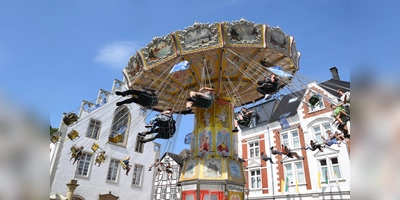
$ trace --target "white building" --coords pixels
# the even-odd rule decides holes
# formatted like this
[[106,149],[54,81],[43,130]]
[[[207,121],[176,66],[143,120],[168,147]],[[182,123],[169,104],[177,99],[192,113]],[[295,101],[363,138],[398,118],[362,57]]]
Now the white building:
[[[328,148],[324,148],[324,152],[304,150],[300,147],[308,146],[311,139],[321,142],[321,135],[326,135],[325,130],[337,131],[336,127],[331,124],[335,120],[331,116],[332,110],[329,106],[329,99],[334,100],[338,98],[337,89],[350,90],[350,82],[338,80],[337,70],[332,68],[333,78],[320,84],[310,83],[307,88],[284,96],[280,99],[271,100],[252,109],[260,113],[261,118],[258,125],[240,130],[239,146],[244,158],[248,160],[244,165],[247,178],[246,188],[249,192],[247,198],[252,200],[259,199],[300,199],[304,200],[311,199],[350,199],[350,142],[339,147],[335,144]],[[270,147],[274,145],[280,152],[282,144],[286,145],[299,155],[305,157],[304,161],[293,158],[288,158],[283,155],[272,156],[273,164],[261,160],[260,155],[262,151],[271,158]],[[325,96],[316,107],[312,108],[305,103],[315,92]],[[278,119],[284,115],[290,127],[283,129]],[[271,117],[267,120],[263,119],[263,114]],[[282,182],[284,183],[281,189]]]
[[[57,143],[54,149],[53,158],[50,158],[50,194],[59,193],[65,195],[68,189],[66,185],[72,179],[77,180],[79,185],[74,192],[74,199],[82,200],[109,199],[151,199],[153,180],[153,172],[149,172],[147,169],[159,155],[160,145],[152,142],[141,144],[137,139],[137,133],[145,130],[145,123],[146,113],[137,104],[128,104],[117,107],[115,103],[129,97],[116,96],[115,91],[122,91],[124,83],[118,80],[114,80],[112,88],[110,92],[100,89],[96,99],[94,102],[83,101],[78,111],[76,111],[79,118],[75,124],[68,126],[62,121],[59,129],[62,134],[61,141]],[[84,147],[82,159],[73,165],[74,158],[70,161],[71,156],[70,150],[73,145]],[[131,170],[127,176],[120,163],[120,160],[128,156],[130,157]],[[123,140],[117,143],[109,142],[109,134],[117,132],[123,133]],[[95,162],[97,153],[101,151],[106,151],[107,159],[99,166]],[[66,135],[75,129],[80,136],[72,141]],[[95,142],[100,148],[93,154],[91,147]],[[124,132],[123,126],[127,127]]]

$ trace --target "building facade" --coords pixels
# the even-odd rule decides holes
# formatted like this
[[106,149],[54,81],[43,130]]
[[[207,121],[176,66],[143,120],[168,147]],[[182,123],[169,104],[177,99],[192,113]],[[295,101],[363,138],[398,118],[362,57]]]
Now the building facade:
[[[306,150],[301,148],[309,145],[311,139],[322,143],[321,136],[327,137],[326,133],[327,129],[334,132],[338,129],[331,123],[335,120],[331,115],[332,111],[330,104],[336,101],[339,96],[335,93],[337,89],[350,90],[350,82],[340,80],[333,74],[333,78],[320,84],[314,83],[309,83],[306,89],[287,94],[278,99],[274,99],[250,109],[267,114],[261,115],[261,119],[258,124],[240,130],[240,144],[242,156],[248,161],[244,165],[247,182],[245,186],[247,190],[246,197],[250,199],[344,199],[350,199],[350,142],[343,143],[339,146],[335,144],[325,148],[323,152]],[[286,145],[299,155],[304,157],[304,160],[293,158],[289,158],[284,155],[272,155],[269,147],[276,147],[279,151],[283,151],[281,145]],[[316,93],[323,96],[318,104],[312,107],[307,104],[309,98]],[[274,164],[261,160],[261,152],[272,158]],[[280,119],[285,118],[289,126],[283,129]],[[266,120],[263,116],[271,116]],[[273,109],[265,110],[266,106]]]
[[[183,165],[183,158],[179,155],[170,152],[166,152],[160,159],[163,164],[161,168],[162,172],[158,172],[157,167],[153,168],[154,174],[153,196],[152,200],[181,200],[180,191],[180,187],[176,184],[179,180],[181,172],[181,169]],[[171,167],[172,175],[168,176],[166,169],[166,165],[169,163]]]
[[[117,107],[115,103],[129,97],[116,96],[114,91],[122,91],[124,83],[118,80],[114,80],[111,91],[100,89],[96,99],[93,101],[83,101],[81,105],[77,111],[78,121],[68,126],[62,120],[59,130],[62,134],[61,139],[53,148],[52,156],[50,159],[50,186],[51,194],[58,193],[67,195],[68,189],[66,185],[71,179],[76,180],[79,185],[74,192],[74,199],[84,199],[88,200],[101,199],[135,199],[140,196],[143,199],[152,199],[153,172],[149,172],[147,169],[159,155],[160,145],[156,143],[150,142],[143,144],[138,141],[137,133],[145,130],[146,111],[135,104],[128,104]],[[71,148],[74,146],[79,147],[84,146],[82,158],[73,165],[74,158],[71,159]],[[127,175],[120,162],[123,158],[130,156],[131,170]],[[105,151],[106,159],[102,162],[98,163],[97,157],[101,151]],[[73,133],[77,132],[79,136],[74,138]],[[119,134],[121,141],[115,140]]]

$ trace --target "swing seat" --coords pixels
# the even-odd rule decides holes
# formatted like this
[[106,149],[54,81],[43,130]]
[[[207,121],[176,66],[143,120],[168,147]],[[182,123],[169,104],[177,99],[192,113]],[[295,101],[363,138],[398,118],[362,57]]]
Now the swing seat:
[[117,134],[113,135],[110,135],[109,137],[109,141],[113,143],[117,143],[121,141],[122,141],[123,137],[121,134]]
[[196,101],[193,103],[197,106],[203,108],[210,108],[213,102],[213,99],[208,99],[201,96],[196,96]]
[[313,95],[308,101],[311,106],[315,106],[320,100],[319,96],[317,95]]
[[251,123],[251,119],[246,118],[248,119],[244,118],[243,120],[238,120],[238,124],[244,126],[249,127]]
[[157,105],[158,103],[158,101],[157,96],[151,95],[145,92],[139,94],[137,103],[145,107],[152,107]]
[[63,117],[63,121],[65,125],[66,124],[68,126],[69,126],[74,123],[78,120],[78,116],[74,113],[71,113],[67,114],[67,115]]
[[74,145],[70,148],[72,155],[72,157],[75,158],[77,157],[77,153],[79,150],[79,148],[75,145]]
[[80,137],[78,132],[76,130],[72,130],[68,135],[67,133],[68,138],[72,141],[76,140],[75,139]]
[[91,148],[93,151],[93,153],[97,151],[100,147],[99,146],[97,143],[93,143],[92,147]]
[[97,156],[95,161],[97,162],[95,163],[101,163],[105,162],[105,161],[107,157],[105,154],[100,154],[102,155]]
[[60,142],[60,138],[59,135],[53,135],[50,139],[50,141],[54,144],[56,144],[59,140]]
[[124,160],[120,160],[120,163],[123,169],[126,170],[126,166],[124,162],[122,161]]
[[171,138],[174,134],[176,130],[175,121],[176,120],[170,119],[166,121],[160,121],[156,124],[159,126],[158,131],[157,139],[158,138],[163,139],[167,139]]

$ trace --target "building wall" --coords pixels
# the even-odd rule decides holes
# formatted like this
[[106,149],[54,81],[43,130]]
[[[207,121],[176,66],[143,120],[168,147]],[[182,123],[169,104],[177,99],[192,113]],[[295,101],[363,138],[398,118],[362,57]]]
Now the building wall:
[[[157,168],[153,168],[154,176],[154,182],[153,187],[152,198],[150,199],[157,200],[165,200],[163,199],[177,200],[181,199],[180,192],[180,187],[177,186],[177,181],[179,180],[180,176],[181,168],[179,164],[168,155],[168,152],[161,161],[163,163],[170,163],[173,171],[172,179],[168,179],[167,173],[164,167],[162,172],[158,174]],[[161,193],[163,189],[165,191],[165,195]],[[171,191],[171,188],[176,190],[174,191],[176,192]]]
[[[135,199],[135,196],[139,196],[145,199],[151,199],[151,191],[153,174],[146,169],[154,162],[155,158],[158,153],[153,142],[149,142],[144,144],[143,154],[135,151],[137,133],[145,130],[145,114],[141,113],[138,105],[132,104],[126,105],[129,110],[131,117],[130,128],[129,126],[126,146],[121,146],[111,143],[107,143],[112,126],[114,113],[117,108],[115,103],[129,97],[122,97],[114,95],[116,90],[123,90],[122,86],[118,87],[115,81],[111,92],[107,94],[107,103],[89,113],[86,109],[81,109],[78,116],[80,117],[77,123],[67,128],[63,122],[59,129],[63,132],[62,141],[64,142],[57,144],[59,148],[56,159],[54,159],[55,166],[51,169],[54,175],[51,179],[51,193],[60,193],[65,195],[67,192],[67,188],[66,184],[72,179],[78,180],[78,186],[74,194],[89,200],[99,199],[99,194],[106,194],[110,192],[114,195],[119,196],[120,199]],[[91,158],[87,177],[79,176],[74,173],[76,173],[78,164],[72,165],[73,160],[69,161],[71,156],[70,149],[74,144],[78,146],[84,146],[84,153],[92,153],[91,147],[94,142],[100,145],[101,150],[106,150],[107,160],[98,167],[95,163],[95,154]],[[130,156],[130,163],[132,167],[128,175],[125,175],[125,170],[119,165],[117,172],[116,181],[108,181],[107,178],[111,159],[120,160],[127,156]],[[99,120],[102,123],[98,139],[93,139],[86,137],[86,133],[91,119]],[[133,174],[135,165],[142,165],[143,167],[141,174],[141,182],[140,186],[136,186],[132,185]],[[80,133],[80,137],[73,141],[67,139],[66,134],[74,129]],[[99,91],[99,98],[100,100],[100,93],[105,91],[104,90]]]
[[[332,111],[329,107],[329,101],[323,99],[325,107],[317,111],[309,112],[306,104],[300,102],[296,115],[286,118],[291,128],[283,130],[278,122],[274,122],[266,124],[260,124],[251,129],[240,130],[240,143],[239,147],[242,152],[243,158],[248,161],[244,164],[247,181],[245,188],[250,188],[249,199],[268,199],[273,197],[276,199],[350,199],[350,159],[348,150],[345,144],[341,144],[341,148],[333,145],[322,152],[306,150],[300,148],[307,145],[311,139],[315,139],[314,126],[322,124],[332,124],[333,119],[330,115]],[[285,156],[277,155],[272,157],[275,164],[271,165],[269,162],[261,161],[259,156],[251,158],[249,154],[249,143],[258,140],[260,145],[260,152],[263,151],[270,157],[270,147],[274,146],[281,152],[282,137],[282,133],[296,129],[299,136],[299,141],[300,147],[296,148],[291,147],[292,151],[297,153],[305,158],[302,162],[305,183],[298,184],[299,193],[297,193],[295,183],[291,184],[289,192],[281,191],[281,180],[285,180],[286,174],[284,165],[299,162],[294,159],[285,159],[282,164],[280,162]],[[341,178],[337,179],[333,178],[329,178],[329,185],[325,183],[324,175],[321,176],[321,184],[322,188],[319,188],[318,181],[318,174],[321,171],[320,160],[337,158],[340,168]],[[257,189],[252,189],[250,185],[251,178],[250,173],[254,170],[261,170],[261,183],[262,187]],[[311,86],[314,90],[322,93],[331,98],[336,98],[315,84]],[[310,97],[309,91],[307,91],[303,101]],[[259,161],[262,166],[257,166]],[[336,130],[332,125],[332,131]]]

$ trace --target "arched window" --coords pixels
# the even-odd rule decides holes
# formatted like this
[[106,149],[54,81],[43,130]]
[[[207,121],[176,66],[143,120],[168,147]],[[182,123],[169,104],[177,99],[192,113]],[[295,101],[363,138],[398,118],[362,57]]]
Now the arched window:
[[129,134],[129,130],[131,118],[131,115],[129,109],[125,106],[121,106],[117,108],[114,113],[114,116],[110,132],[110,134],[115,134],[117,133],[122,135],[122,140],[119,142],[115,144],[126,147],[127,141]]

